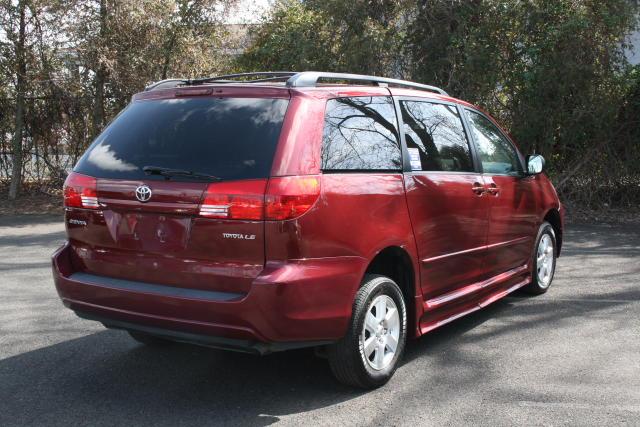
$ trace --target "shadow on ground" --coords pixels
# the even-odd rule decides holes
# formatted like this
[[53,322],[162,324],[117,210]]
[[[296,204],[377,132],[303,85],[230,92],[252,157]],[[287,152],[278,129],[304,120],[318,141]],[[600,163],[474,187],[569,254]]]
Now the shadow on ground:
[[[316,357],[311,350],[290,351],[262,357],[176,344],[160,347],[146,347],[133,342],[124,331],[105,331],[26,353],[0,361],[0,375],[3,379],[0,394],[0,424],[95,424],[109,424],[110,416],[116,411],[119,417],[132,425],[147,424],[178,425],[182,423],[196,424],[214,421],[233,424],[268,425],[278,420],[278,416],[304,412],[337,404],[360,396],[363,392],[342,386],[333,380],[326,361]],[[544,304],[527,305],[519,303],[529,297],[519,295],[499,302],[409,344],[402,369],[410,369],[416,359],[428,359],[428,364],[433,370],[445,365],[449,369],[466,369],[468,360],[458,347],[470,340],[491,340],[492,336],[564,321],[582,316],[588,311],[604,310],[640,298],[640,292],[627,292],[602,296],[605,302],[583,303],[550,300]],[[517,314],[517,320],[469,337],[464,335],[490,319]],[[482,381],[483,371],[479,368],[472,377],[448,378],[450,389],[457,390]]]
[[[365,393],[336,384],[325,360],[315,357],[312,350],[293,351],[260,357],[177,344],[154,348],[138,345],[123,332],[106,330],[0,360],[0,425],[33,424],[62,425],[74,424],[97,425],[114,423],[114,414],[129,425],[152,424],[168,425],[225,423],[232,424],[269,425],[283,416],[331,406],[359,398]],[[472,341],[491,341],[492,337],[508,334],[519,335],[523,330],[542,328],[549,324],[558,326],[601,311],[622,310],[629,302],[640,300],[640,289],[629,289],[620,291],[602,291],[585,298],[565,299],[548,298],[530,305],[529,296],[519,293],[439,329],[409,344],[401,370],[411,370],[416,362],[434,371],[443,367],[453,371],[467,367],[468,361],[460,347]],[[568,234],[564,257],[613,253],[632,256],[640,255],[640,247],[632,242],[622,248],[611,248],[616,236],[586,230]],[[470,377],[442,377],[452,390],[459,390],[471,383],[483,383],[483,369],[477,369]],[[415,389],[399,387],[398,400],[405,393],[416,393]],[[490,319],[500,320],[490,328],[478,328]]]

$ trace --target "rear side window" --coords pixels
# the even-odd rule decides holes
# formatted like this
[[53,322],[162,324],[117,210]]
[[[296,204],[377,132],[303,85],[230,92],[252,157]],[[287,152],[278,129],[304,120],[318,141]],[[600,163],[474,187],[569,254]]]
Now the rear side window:
[[484,173],[498,175],[519,175],[521,171],[521,167],[518,154],[512,144],[506,139],[495,125],[488,119],[479,113],[471,110],[467,110],[469,120],[474,136],[478,155],[480,159]]
[[410,157],[412,170],[472,172],[474,170],[469,145],[459,113],[455,106],[419,101],[401,101],[400,104],[404,126],[403,130]]
[[146,176],[142,169],[145,165],[185,170],[217,176],[224,179],[247,179],[268,177],[287,106],[289,100],[256,98],[219,98],[201,97],[132,102],[98,137],[79,161],[74,170],[94,177],[122,179],[163,178]]
[[374,97],[362,97],[340,98],[328,100],[326,108],[322,150],[322,169],[330,171],[383,170],[400,170],[402,162],[397,129],[397,123],[392,97],[376,96]]

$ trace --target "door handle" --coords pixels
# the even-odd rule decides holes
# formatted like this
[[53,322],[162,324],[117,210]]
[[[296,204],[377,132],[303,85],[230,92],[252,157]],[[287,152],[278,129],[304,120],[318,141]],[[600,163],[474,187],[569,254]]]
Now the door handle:
[[472,191],[477,195],[480,196],[485,193],[486,190],[485,187],[481,184],[477,182],[475,182],[472,187]]
[[490,194],[496,196],[499,194],[500,188],[496,186],[497,185],[493,183],[489,185],[489,187],[485,190]]

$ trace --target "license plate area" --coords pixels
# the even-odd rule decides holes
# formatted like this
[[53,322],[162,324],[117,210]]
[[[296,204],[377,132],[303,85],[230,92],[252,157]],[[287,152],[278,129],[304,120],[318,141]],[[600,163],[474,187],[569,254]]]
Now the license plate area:
[[173,252],[184,251],[188,244],[192,222],[191,217],[162,214],[130,212],[104,211],[105,221],[111,235],[119,248],[150,252]]

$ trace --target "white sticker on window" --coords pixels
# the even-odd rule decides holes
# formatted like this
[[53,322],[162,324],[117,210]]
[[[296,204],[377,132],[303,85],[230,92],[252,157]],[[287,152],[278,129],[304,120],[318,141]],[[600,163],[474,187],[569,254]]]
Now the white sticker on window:
[[408,148],[410,159],[411,170],[422,170],[422,166],[420,156],[420,152],[418,148]]

